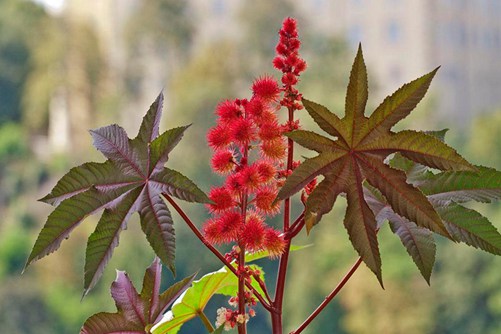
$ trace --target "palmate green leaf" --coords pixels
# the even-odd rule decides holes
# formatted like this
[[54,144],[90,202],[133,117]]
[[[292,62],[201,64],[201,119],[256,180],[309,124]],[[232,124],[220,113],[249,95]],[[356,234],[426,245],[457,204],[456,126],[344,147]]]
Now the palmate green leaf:
[[99,313],[92,316],[85,322],[80,332],[82,334],[102,334],[137,333],[139,334],[150,333],[151,328],[161,319],[162,315],[167,309],[192,283],[195,275],[189,276],[173,285],[160,295],[161,271],[161,265],[157,257],[146,271],[144,277],[142,290],[140,294],[137,291],[126,273],[122,271],[117,271],[117,279],[112,283],[111,290],[111,294],[115,302],[118,313]]
[[[94,233],[89,238],[85,270],[84,295],[96,284],[118,242],[119,236],[133,212],[139,212],[142,228],[151,246],[159,258],[174,272],[175,233],[170,213],[162,198],[163,193],[190,202],[209,203],[209,198],[192,181],[178,172],[164,167],[169,154],[181,139],[187,126],[173,129],[159,135],[159,126],[163,97],[161,93],[148,111],[141,124],[139,133],[133,140],[129,139],[124,129],[117,125],[111,125],[91,131],[95,147],[109,159],[103,163],[87,163],[72,169],[59,181],[49,195],[41,200],[57,206],[40,233],[26,265],[56,250],[60,244],[81,221],[84,217],[102,209],[106,209]],[[130,195],[122,196],[129,191]]]
[[420,189],[426,194],[431,201],[436,202],[452,202],[462,203],[472,200],[485,203],[489,203],[493,200],[501,199],[501,172],[494,169],[481,166],[476,166],[477,172],[443,172],[438,174],[428,175],[425,181],[420,185]]
[[[345,193],[348,199],[348,206],[344,222],[354,247],[367,265],[381,281],[381,263],[376,236],[377,223],[364,195],[363,183],[368,182],[380,192],[393,211],[422,227],[450,238],[449,233],[430,201],[417,187],[423,180],[408,183],[403,170],[413,169],[417,176],[424,165],[443,170],[463,170],[476,171],[475,167],[470,164],[455,151],[437,138],[440,134],[412,131],[392,132],[391,128],[400,120],[406,117],[424,96],[437,69],[403,86],[384,101],[369,117],[364,116],[368,93],[367,73],[361,47],[359,47],[352,68],[346,96],[345,109],[345,116],[341,119],[324,107],[316,103],[303,99],[305,108],[316,123],[334,138],[328,138],[305,131],[291,132],[288,136],[304,147],[309,148],[319,153],[317,157],[307,159],[289,176],[278,194],[277,199],[285,199],[297,192],[319,175],[323,175],[324,179],[307,199],[305,216],[308,230],[318,223],[323,214],[330,211],[338,194]],[[384,163],[388,156],[396,153],[413,163],[392,167]],[[430,270],[422,264],[420,268],[426,276]],[[341,169],[341,165],[351,166]]]

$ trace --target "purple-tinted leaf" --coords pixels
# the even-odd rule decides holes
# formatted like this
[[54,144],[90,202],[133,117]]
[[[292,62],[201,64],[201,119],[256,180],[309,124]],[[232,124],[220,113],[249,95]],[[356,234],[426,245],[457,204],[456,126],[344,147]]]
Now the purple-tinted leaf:
[[94,141],[93,145],[109,159],[119,166],[121,171],[123,174],[144,177],[144,172],[140,167],[140,163],[136,153],[135,153],[130,144],[127,134],[123,128],[115,124],[90,131]]
[[161,192],[189,202],[207,203],[211,202],[205,193],[198,188],[191,180],[179,172],[168,168],[164,168],[159,172],[154,174],[150,179],[150,187],[155,188],[155,191]]
[[304,98],[303,97],[302,102],[306,110],[313,119],[318,125],[322,129],[326,132],[333,136],[338,137],[343,140],[344,144],[339,144],[345,148],[349,136],[342,121],[336,114],[332,113],[324,106]]
[[160,120],[162,113],[163,102],[164,98],[162,91],[158,96],[157,99],[153,102],[145,116],[143,118],[138,134],[136,138],[145,144],[152,142],[159,134],[159,130]]
[[[351,180],[354,184],[347,188],[347,200],[348,204],[344,222],[346,228],[350,239],[355,249],[371,271],[373,271],[382,286],[381,260],[376,233],[376,223],[374,214],[368,206],[363,196],[363,190],[361,181],[355,180]],[[356,165],[351,168],[358,168]],[[361,174],[358,171],[357,175]]]
[[148,185],[144,189],[140,210],[141,226],[151,246],[162,262],[170,268],[173,273],[175,273],[175,266],[174,262],[175,254],[175,235],[173,223],[171,215],[165,203],[161,197],[152,192]]
[[140,295],[143,302],[146,307],[144,309],[144,317],[150,324],[155,322],[155,316],[156,312],[159,308],[159,294],[161,282],[161,269],[162,269],[160,261],[156,256],[154,261],[147,269],[144,276],[142,289]]
[[279,192],[277,196],[278,199],[282,200],[287,198],[299,191],[310,182],[318,175],[327,173],[338,165],[342,164],[346,155],[342,150],[338,152],[325,152],[316,157],[305,160],[302,164],[297,167],[289,177],[288,175],[286,182]]
[[422,228],[407,219],[396,214],[389,210],[390,211],[387,216],[392,230],[400,239],[402,243],[425,279],[430,285],[430,279],[435,260],[436,248],[432,233],[428,229]]
[[187,126],[179,127],[168,130],[151,142],[150,149],[150,161],[149,172],[152,173],[161,169],[168,160],[168,155],[172,150],[179,142],[182,138],[185,131],[190,125]]
[[159,307],[156,312],[152,317],[153,321],[152,323],[156,323],[161,319],[162,315],[166,310],[169,307],[179,298],[184,291],[190,287],[196,275],[197,274],[193,274],[193,275],[186,278],[180,281],[172,286],[161,294],[159,300]]
[[364,174],[370,184],[380,190],[394,211],[400,215],[405,217],[414,222],[419,226],[425,227],[450,239],[450,236],[434,208],[424,195],[416,188],[406,182],[406,175],[402,172],[389,167],[379,160],[365,156],[361,161],[361,165],[364,170]]
[[344,150],[345,148],[337,143],[323,136],[319,135],[314,132],[302,130],[297,130],[284,134],[298,144],[304,147],[315,151],[319,153],[331,151]]
[[367,120],[364,114],[365,109],[368,97],[368,85],[367,72],[363,56],[361,44],[359,44],[358,50],[352,68],[345,101],[345,116],[342,120],[346,123],[346,128],[348,135],[351,140],[350,145],[355,144],[354,139],[358,134],[363,125]]
[[62,201],[86,190],[92,187],[104,191],[118,188],[141,182],[140,178],[117,173],[118,169],[110,160],[103,163],[90,162],[77,167],[72,168],[68,173],[61,178],[49,194],[40,200],[40,201],[57,206]]
[[125,320],[122,314],[114,313],[102,313],[98,313],[90,317],[84,324],[79,334],[145,334],[144,328],[138,323],[132,323]]
[[128,193],[113,210],[106,209],[98,223],[94,232],[90,236],[87,245],[85,261],[84,284],[84,296],[95,285],[103,273],[104,269],[112,255],[113,251],[118,245],[120,232],[125,228],[130,215],[137,210],[136,203],[142,189],[138,188]]
[[115,302],[118,311],[123,314],[123,317],[129,322],[136,324],[141,324],[144,328],[147,323],[144,317],[144,310],[145,306],[127,274],[122,271],[117,271],[117,277],[111,286],[111,295]]
[[401,120],[408,116],[421,100],[424,96],[430,84],[438,69],[437,67],[435,70],[417,79],[404,85],[396,91],[390,96],[385,98],[384,100],[371,115],[365,128],[362,133],[361,141],[367,143],[381,135],[388,133],[393,126]]
[[50,214],[36,241],[26,264],[25,268],[33,262],[53,252],[58,249],[62,241],[67,238],[73,229],[87,216],[97,211],[110,206],[122,195],[134,187],[132,186],[128,186],[104,192],[93,188],[65,200]]
[[479,213],[473,210],[454,203],[449,205],[436,207],[444,222],[446,227],[455,241],[462,242],[474,247],[496,255],[501,255],[501,235],[487,218],[483,216]]

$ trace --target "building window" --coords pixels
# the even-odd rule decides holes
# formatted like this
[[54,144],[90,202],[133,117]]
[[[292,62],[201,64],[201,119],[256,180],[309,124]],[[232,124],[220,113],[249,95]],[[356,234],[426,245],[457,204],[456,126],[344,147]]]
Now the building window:
[[399,24],[395,21],[390,21],[388,24],[387,29],[387,33],[386,31],[388,41],[392,43],[396,43],[400,41],[401,37],[401,29]]

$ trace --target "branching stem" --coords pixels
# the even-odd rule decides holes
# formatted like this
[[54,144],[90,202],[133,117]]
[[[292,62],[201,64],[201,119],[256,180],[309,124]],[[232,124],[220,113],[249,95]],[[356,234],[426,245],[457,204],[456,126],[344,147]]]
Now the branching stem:
[[295,331],[290,332],[290,334],[298,334],[302,332],[318,315],[332,300],[339,292],[344,286],[359,267],[362,261],[362,258],[359,258],[350,269],[348,272],[338,284],[336,287],[324,300],[312,313]]

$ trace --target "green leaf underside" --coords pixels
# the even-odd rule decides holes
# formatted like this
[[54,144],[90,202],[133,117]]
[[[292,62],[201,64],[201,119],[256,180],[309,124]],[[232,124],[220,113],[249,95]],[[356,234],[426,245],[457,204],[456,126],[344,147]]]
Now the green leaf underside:
[[501,236],[489,220],[474,210],[466,208],[458,204],[453,204],[436,208],[442,218],[447,229],[455,241],[467,243],[466,244],[493,254],[501,255]]
[[369,153],[379,153],[385,156],[395,152],[399,152],[410,160],[434,168],[445,170],[458,170],[475,171],[475,168],[463,158],[453,149],[438,139],[423,132],[407,130],[383,137],[360,147],[361,152],[366,150]]
[[157,256],[170,268],[173,273],[175,273],[175,266],[174,262],[175,254],[175,236],[173,222],[169,209],[163,200],[160,196],[154,196],[148,187],[145,187],[142,198],[140,213],[141,223],[141,227],[146,236],[147,239]]
[[[348,200],[345,224],[354,247],[381,282],[381,263],[376,236],[377,224],[373,213],[366,201],[363,184],[367,182],[385,197],[392,211],[421,227],[451,238],[447,229],[427,197],[417,187],[426,182],[429,172],[425,166],[445,170],[460,170],[477,171],[454,150],[439,139],[445,132],[422,132],[412,131],[392,132],[391,128],[410,113],[424,96],[437,69],[403,86],[388,98],[367,118],[364,113],[368,92],[367,73],[360,46],[351,71],[345,102],[345,116],[341,119],[325,107],[313,102],[303,99],[304,107],[320,128],[336,138],[328,138],[305,131],[293,131],[288,136],[303,146],[319,153],[317,157],[307,159],[292,172],[279,192],[278,199],[285,199],[299,191],[318,175],[323,175],[324,179],[310,195],[306,203],[305,219],[308,231],[319,221],[323,214],[330,211],[339,193],[346,193]],[[428,262],[421,260],[419,266],[425,278],[429,279],[430,267]],[[391,154],[397,155],[397,160],[390,167],[383,162]],[[350,161],[350,168],[340,168],[346,161]],[[336,156],[325,157],[326,152]],[[407,181],[407,176],[416,177]],[[377,202],[377,197],[370,206]]]
[[126,224],[129,217],[136,209],[135,205],[141,192],[141,188],[136,188],[128,193],[114,209],[106,209],[98,223],[94,232],[89,237],[86,250],[84,278],[84,296],[95,285],[101,276],[105,267],[112,255],[113,251],[118,245],[120,232],[126,228]]
[[497,200],[501,199],[501,172],[494,169],[477,166],[478,173],[470,172],[444,172],[437,174],[428,176],[426,181],[420,185],[420,189],[434,202],[456,202],[461,203],[472,200],[485,203],[489,203],[493,200]]
[[112,283],[111,290],[111,294],[115,302],[118,313],[99,313],[92,316],[85,322],[80,333],[83,334],[109,334],[144,333],[148,329],[154,326],[160,319],[165,311],[192,283],[195,275],[189,276],[173,285],[161,294],[159,295],[161,279],[161,263],[157,257],[146,271],[143,280],[143,286],[140,294],[138,294],[127,274],[121,271],[117,271],[117,279]]
[[[211,298],[216,294],[220,294],[228,296],[236,295],[238,290],[238,279],[232,272],[225,267],[219,270],[205,275],[198,280],[193,282],[193,284],[184,294],[175,301],[171,311],[168,313],[168,317],[164,317],[165,320],[161,321],[153,330],[153,334],[176,334],[184,323],[198,316],[199,312],[203,311]],[[251,284],[262,294],[262,290],[254,279]],[[258,266],[250,265],[251,269],[259,269],[263,272]],[[261,274],[261,278],[264,282],[264,274]]]
[[[41,200],[57,206],[40,233],[26,265],[56,250],[60,244],[80,222],[84,217],[103,209],[109,209],[103,215],[95,231],[89,238],[83,288],[86,293],[96,284],[118,242],[119,233],[124,229],[131,214],[136,211],[140,213],[141,226],[151,246],[160,259],[174,272],[174,261],[175,239],[172,219],[169,210],[161,197],[163,193],[191,202],[208,203],[209,199],[192,181],[179,172],[162,167],[168,159],[168,155],[180,140],[187,126],[172,129],[159,136],[159,126],[163,97],[161,93],[143,118],[138,135],[133,140],[129,139],[124,129],[116,124],[91,131],[95,147],[109,159],[103,163],[87,163],[74,168],[61,179],[50,193]],[[135,188],[134,195],[126,196],[120,195]]]
[[85,191],[63,201],[49,216],[37,239],[26,264],[25,268],[31,263],[57,250],[63,240],[67,238],[73,229],[77,227],[81,222],[85,218],[93,213],[109,206],[121,196],[132,188],[131,186],[126,186],[112,191],[102,192],[94,188]]
[[429,284],[432,271],[435,262],[436,246],[432,234],[428,229],[422,228],[405,218],[398,215],[393,212],[389,212],[387,217],[392,231],[399,237],[402,243],[418,268],[422,275]]
[[450,237],[441,220],[434,208],[424,195],[417,189],[406,182],[406,175],[402,172],[391,168],[379,160],[367,156],[361,159],[361,165],[364,170],[368,182],[382,193],[394,211],[398,214],[407,218],[420,226],[427,228],[446,237]]

